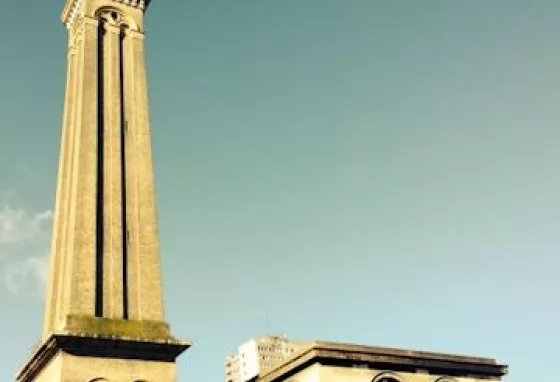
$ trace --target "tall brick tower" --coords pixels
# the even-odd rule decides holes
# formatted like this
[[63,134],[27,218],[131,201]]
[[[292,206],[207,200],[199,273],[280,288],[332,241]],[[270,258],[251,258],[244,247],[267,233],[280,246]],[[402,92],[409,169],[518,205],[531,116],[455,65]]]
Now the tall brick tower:
[[47,293],[42,343],[16,377],[19,382],[90,382],[97,381],[120,382],[175,382],[175,358],[191,345],[172,337],[164,316],[151,141],[149,122],[143,19],[150,0],[67,0],[61,19],[69,31],[68,54],[68,71],[52,243],[50,281]]

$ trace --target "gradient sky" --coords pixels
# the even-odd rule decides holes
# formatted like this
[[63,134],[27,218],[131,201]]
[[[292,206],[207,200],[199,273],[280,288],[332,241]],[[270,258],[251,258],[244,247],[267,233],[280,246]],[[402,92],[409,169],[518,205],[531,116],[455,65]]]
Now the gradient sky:
[[[511,366],[509,382],[554,381],[560,318],[560,2],[556,0],[237,0],[152,1],[147,20],[148,67],[167,315],[176,336],[192,339],[196,345],[179,360],[180,381],[223,381],[223,358],[245,339],[268,333],[280,333],[296,339],[341,341],[495,357]],[[8,1],[4,3],[0,35],[0,350],[0,380],[10,380],[39,337],[42,324],[41,274],[48,252],[49,212],[53,207],[65,80],[66,32],[58,20],[64,1]]]

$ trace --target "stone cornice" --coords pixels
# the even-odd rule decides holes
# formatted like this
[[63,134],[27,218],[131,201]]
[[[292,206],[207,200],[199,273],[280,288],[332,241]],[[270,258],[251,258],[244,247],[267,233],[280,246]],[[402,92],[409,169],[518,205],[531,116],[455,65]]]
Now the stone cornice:
[[148,6],[151,0],[113,0],[113,1],[127,5],[139,8],[145,10]]
[[[66,4],[62,12],[61,16],[61,20],[64,25],[68,26],[73,23],[77,16],[83,15],[84,9],[84,0],[67,0]],[[151,0],[111,0],[114,2],[141,9],[146,10],[150,4]]]
[[314,342],[310,347],[296,354],[265,374],[255,378],[254,381],[263,382],[279,382],[315,363],[348,367],[358,364],[374,369],[378,368],[394,370],[409,370],[424,369],[436,374],[466,377],[474,376],[483,379],[498,379],[507,374],[507,366],[499,364],[493,359],[469,357],[453,355],[395,349],[323,342]]
[[137,359],[167,362],[174,362],[176,357],[191,346],[190,342],[178,340],[170,337],[158,339],[125,338],[121,336],[105,335],[99,335],[53,334],[36,350],[26,364],[17,375],[17,382],[32,382],[43,369],[58,353],[62,352],[78,356],[86,356],[105,357],[125,359]]

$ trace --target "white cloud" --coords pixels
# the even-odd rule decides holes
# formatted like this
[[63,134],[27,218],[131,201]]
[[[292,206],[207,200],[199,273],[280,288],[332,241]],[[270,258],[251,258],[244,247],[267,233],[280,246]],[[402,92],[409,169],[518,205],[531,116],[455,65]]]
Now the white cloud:
[[0,209],[0,247],[8,245],[19,245],[27,243],[40,237],[45,230],[49,226],[52,214],[49,210],[41,213],[30,214],[26,211],[22,209],[14,209],[8,205]]
[[46,284],[48,272],[48,259],[52,221],[52,211],[30,212],[23,208],[16,208],[5,202],[0,207],[0,285],[12,293],[33,292],[38,289],[43,290]]
[[47,256],[38,256],[36,257],[31,257],[15,262],[5,264],[3,268],[3,272],[2,276],[4,284],[8,291],[14,294],[17,294],[23,291],[30,292],[34,292],[38,288],[39,294],[43,292],[47,282],[48,273],[49,257]]

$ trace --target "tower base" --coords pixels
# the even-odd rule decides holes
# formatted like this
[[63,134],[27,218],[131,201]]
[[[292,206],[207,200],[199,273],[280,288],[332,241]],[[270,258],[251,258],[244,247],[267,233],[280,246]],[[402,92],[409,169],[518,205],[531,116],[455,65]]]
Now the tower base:
[[27,363],[18,374],[17,382],[95,382],[141,381],[176,382],[176,366],[175,361],[178,355],[190,347],[190,343],[169,337],[143,339],[126,337],[104,333],[84,333],[77,334],[53,334],[35,351]]

